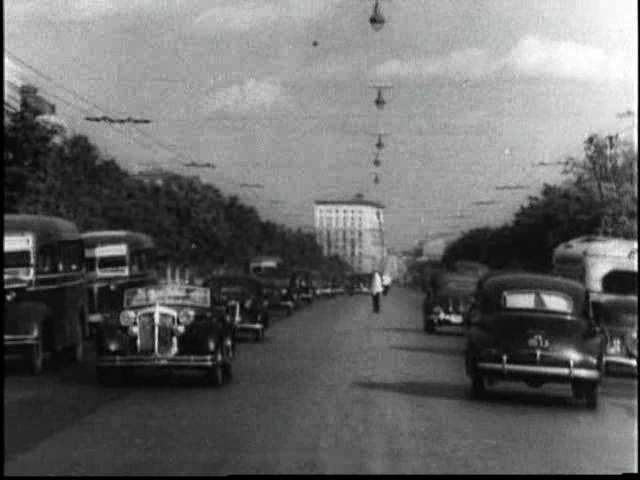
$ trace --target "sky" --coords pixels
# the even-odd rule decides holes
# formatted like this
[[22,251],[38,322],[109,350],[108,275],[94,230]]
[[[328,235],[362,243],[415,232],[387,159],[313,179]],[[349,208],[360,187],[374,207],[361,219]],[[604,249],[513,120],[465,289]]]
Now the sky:
[[[375,33],[368,22],[373,0],[8,0],[4,1],[5,82],[32,83],[51,101],[74,133],[85,134],[125,168],[135,172],[156,166],[187,175],[196,175],[257,208],[262,217],[294,227],[313,226],[313,200],[352,198],[358,192],[385,205],[386,246],[399,250],[409,248],[426,236],[451,235],[480,226],[497,226],[509,221],[528,196],[537,194],[544,183],[562,182],[561,167],[534,167],[535,162],[551,162],[581,153],[581,144],[589,133],[630,133],[631,119],[618,119],[615,115],[637,105],[637,6],[633,0],[382,0],[385,27]],[[83,117],[106,115],[151,119],[152,124],[119,127],[85,121]],[[391,84],[383,111],[374,106],[376,83]],[[385,132],[380,168],[373,167],[375,133]],[[216,169],[195,169],[182,165],[189,162],[214,162]],[[524,190],[495,190],[496,185],[524,184]],[[262,184],[265,188],[245,188],[245,184]],[[493,199],[494,205],[474,205]],[[377,172],[381,183],[372,182]]]

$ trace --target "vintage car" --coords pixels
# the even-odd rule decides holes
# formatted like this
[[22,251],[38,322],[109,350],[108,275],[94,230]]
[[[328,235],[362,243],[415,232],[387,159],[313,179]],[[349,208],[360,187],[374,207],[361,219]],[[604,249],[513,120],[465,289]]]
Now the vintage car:
[[472,302],[474,293],[476,289],[477,279],[474,275],[470,275],[447,271],[439,273],[433,283],[433,288],[427,289],[423,303],[423,330],[428,333],[434,333],[437,327],[449,326],[460,327],[464,326],[463,320]]
[[370,294],[371,274],[352,274],[348,276],[347,281],[346,290],[349,295],[360,294]]
[[570,383],[575,399],[585,399],[588,407],[597,408],[598,390],[604,369],[605,338],[602,329],[590,318],[587,292],[581,284],[575,281],[547,275],[528,273],[497,273],[485,276],[478,284],[475,303],[468,317],[469,326],[465,358],[466,372],[470,378],[473,396],[482,396],[485,392],[486,385],[501,381],[524,381],[528,386],[536,388],[546,383]]
[[244,275],[216,275],[206,279],[203,285],[211,289],[213,304],[221,308],[229,307],[235,328],[235,336],[237,337],[246,333],[252,335],[256,341],[264,340],[264,332],[269,326],[269,302],[265,294],[262,283],[256,278]]
[[254,277],[260,280],[262,284],[268,300],[268,306],[269,310],[285,311],[286,315],[291,315],[295,309],[299,307],[301,302],[295,289],[292,288],[291,281],[291,277],[290,273],[283,271],[277,271],[269,271],[255,275]]
[[229,312],[211,305],[211,289],[179,282],[171,282],[128,289],[124,291],[123,309],[118,319],[109,318],[98,326],[96,333],[97,363],[97,378],[102,383],[114,383],[126,376],[135,368],[190,369],[206,370],[208,380],[215,385],[221,385],[231,378],[232,364],[235,348],[233,338],[233,328]]
[[606,371],[637,376],[637,367],[638,345],[637,339],[638,319],[638,302],[637,297],[624,297],[612,295],[607,297],[601,294],[597,301],[592,301],[592,309],[595,321],[604,329],[607,341],[604,360]]
[[292,287],[297,291],[299,299],[303,302],[310,304],[312,303],[316,295],[316,289],[314,280],[318,277],[310,270],[299,269],[292,273],[291,282]]

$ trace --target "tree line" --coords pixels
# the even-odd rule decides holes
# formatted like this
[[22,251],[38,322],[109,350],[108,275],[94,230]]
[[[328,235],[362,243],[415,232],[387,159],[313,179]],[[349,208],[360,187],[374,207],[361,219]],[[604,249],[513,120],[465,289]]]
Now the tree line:
[[518,210],[511,221],[497,228],[486,227],[469,230],[446,247],[442,262],[448,266],[461,259],[480,261],[495,269],[506,268],[517,268],[545,272],[551,269],[552,250],[560,243],[583,235],[596,234],[626,238],[637,239],[637,179],[637,152],[634,145],[626,141],[615,142],[613,137],[593,134],[584,141],[584,155],[580,158],[569,157],[564,161],[563,173],[566,179],[558,185],[544,184],[540,193],[530,197]]
[[83,231],[102,229],[127,229],[147,233],[155,239],[160,255],[172,263],[198,266],[201,271],[222,266],[241,268],[255,255],[278,255],[290,266],[317,269],[333,275],[341,275],[350,269],[339,257],[325,257],[313,234],[261,219],[255,208],[241,203],[236,196],[225,196],[213,185],[201,182],[199,178],[167,173],[161,183],[144,181],[120,167],[114,158],[106,158],[86,135],[77,135],[61,138],[32,112],[24,108],[16,112],[5,112],[5,145],[4,150],[5,172],[4,193],[5,213],[26,213],[58,216],[71,220]]

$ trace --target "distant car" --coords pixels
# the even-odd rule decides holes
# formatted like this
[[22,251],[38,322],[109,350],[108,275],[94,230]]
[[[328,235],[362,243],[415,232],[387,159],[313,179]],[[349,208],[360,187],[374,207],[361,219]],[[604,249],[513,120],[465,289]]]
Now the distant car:
[[570,383],[575,399],[585,399],[588,407],[596,409],[598,400],[598,389],[604,370],[605,335],[590,316],[586,289],[579,283],[558,277],[528,273],[504,273],[485,276],[479,283],[475,304],[468,318],[469,326],[465,358],[466,372],[470,378],[474,396],[483,396],[487,384],[499,381],[524,381],[529,387],[537,388],[548,382]]
[[291,315],[295,309],[299,306],[297,293],[291,288],[291,280],[289,274],[280,274],[269,272],[254,276],[263,284],[263,290],[268,301],[268,306],[269,310],[285,311],[286,315]]
[[604,360],[606,371],[637,375],[638,342],[637,338],[638,328],[638,302],[637,297],[602,296],[596,301],[592,302],[592,308],[595,320],[605,331],[607,342]]
[[312,303],[316,295],[313,271],[301,269],[293,272],[291,278],[291,284],[297,291],[300,301],[310,304]]
[[476,289],[477,280],[476,276],[451,272],[441,272],[433,282],[433,288],[427,289],[423,303],[423,330],[428,333],[435,333],[437,328],[445,326],[464,327],[464,317],[467,313],[472,302],[474,293]]
[[230,308],[229,313],[232,317],[236,335],[251,334],[256,341],[264,339],[264,332],[269,326],[270,321],[268,308],[269,304],[262,283],[257,279],[249,276],[237,275],[217,275],[208,278],[203,285],[211,289],[213,304],[221,308]]
[[346,285],[346,290],[350,295],[357,294],[370,294],[371,274],[351,274],[347,279]]
[[204,369],[211,384],[221,385],[231,378],[231,367],[235,349],[233,341],[233,327],[226,312],[212,306],[210,289],[181,283],[159,284],[129,289],[124,291],[123,309],[118,319],[109,318],[97,325],[96,340],[97,355],[96,370],[98,381],[102,383],[118,382],[135,368],[152,369]]

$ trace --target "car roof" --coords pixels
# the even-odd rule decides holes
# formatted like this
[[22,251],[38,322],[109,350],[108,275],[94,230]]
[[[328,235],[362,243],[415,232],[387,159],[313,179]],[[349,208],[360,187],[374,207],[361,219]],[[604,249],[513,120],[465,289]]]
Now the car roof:
[[484,292],[495,292],[513,289],[539,289],[556,290],[564,292],[571,295],[579,295],[583,296],[586,292],[585,287],[580,283],[574,280],[558,276],[537,273],[521,272],[514,273],[502,272],[483,277],[481,287]]
[[53,241],[67,241],[80,239],[80,233],[74,222],[58,217],[52,216],[25,214],[4,214],[4,234],[32,232],[36,237],[36,243],[43,244]]

